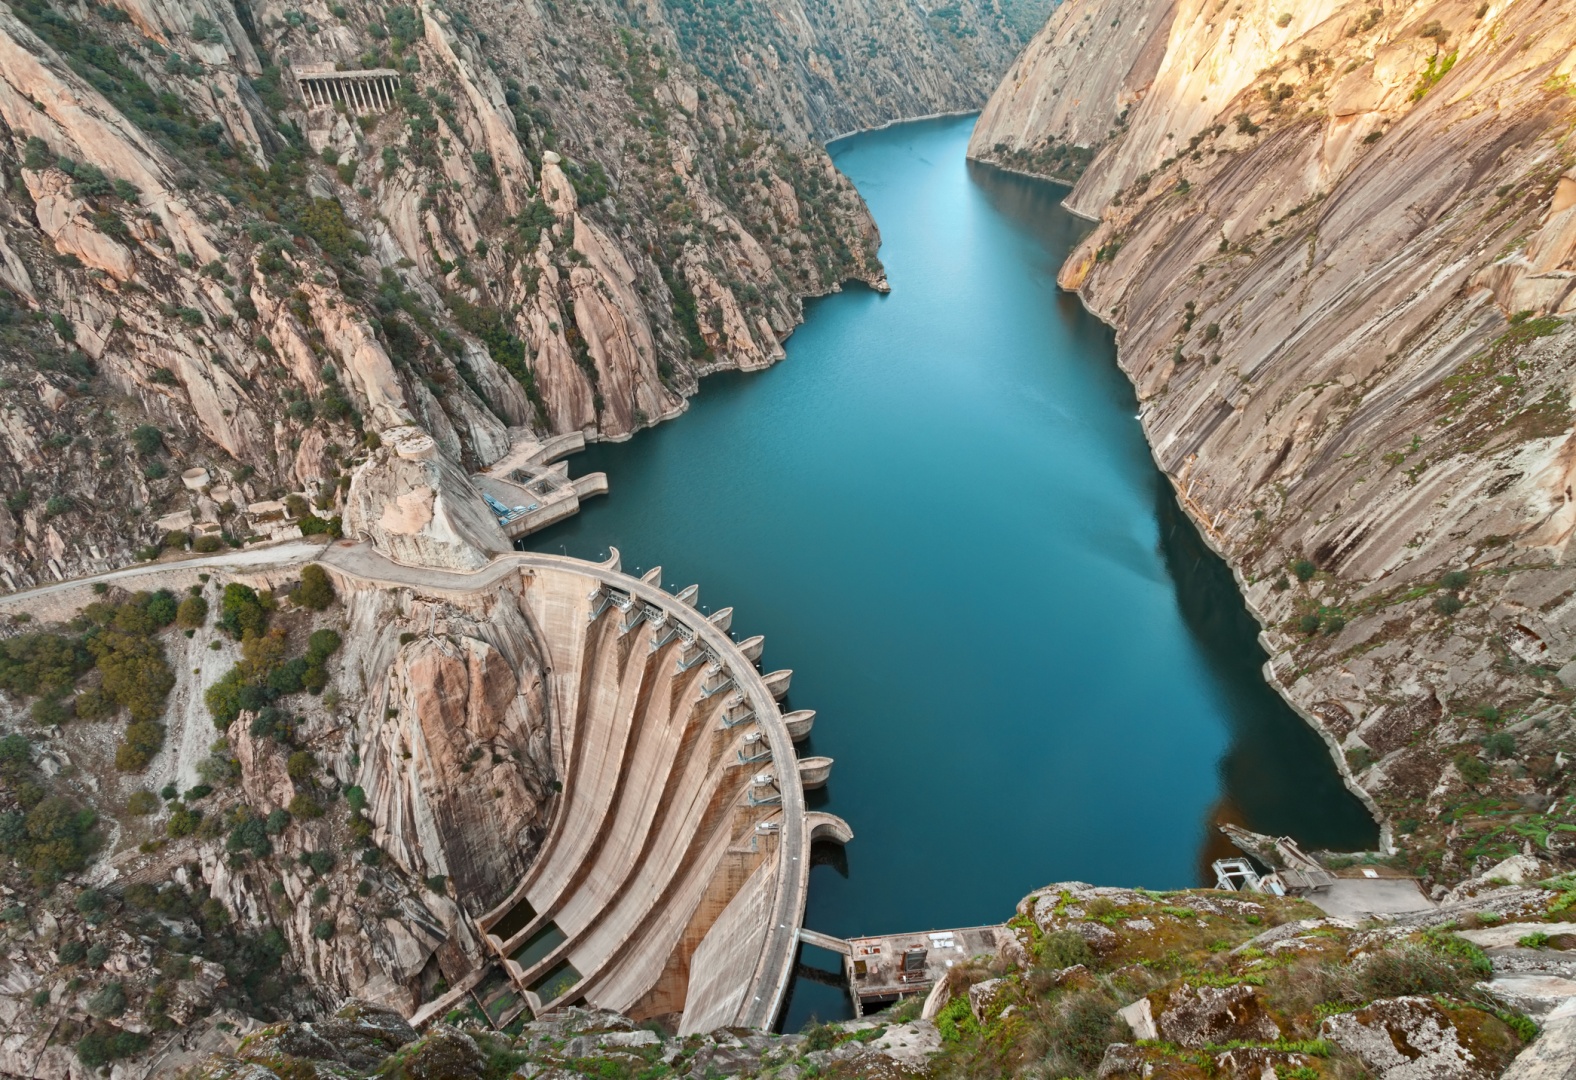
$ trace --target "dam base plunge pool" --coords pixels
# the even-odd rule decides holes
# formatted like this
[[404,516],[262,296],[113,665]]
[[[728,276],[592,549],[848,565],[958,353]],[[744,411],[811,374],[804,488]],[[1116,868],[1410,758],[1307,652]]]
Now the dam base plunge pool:
[[[1201,542],[1151,460],[1109,331],[1054,285],[1057,267],[1088,228],[1059,207],[1062,188],[965,162],[971,118],[916,122],[841,140],[830,149],[875,213],[892,294],[857,288],[812,303],[782,362],[764,373],[710,376],[687,414],[618,445],[596,445],[572,461],[574,471],[606,471],[611,494],[528,542],[530,548],[598,559],[616,545],[627,572],[662,564],[664,586],[699,584],[702,604],[734,607],[736,636],[766,635],[763,669],[794,669],[787,709],[816,709],[815,729],[799,753],[834,757],[830,782],[810,800],[849,822],[856,839],[812,870],[806,927],[843,937],[1004,922],[1024,893],[1058,879],[1166,889],[1213,883],[1207,863],[1222,853],[1215,823],[1228,820],[1316,848],[1371,849],[1378,829],[1342,783],[1323,742],[1262,680],[1263,651],[1227,568]],[[844,991],[801,977],[781,1021],[787,1029],[852,1014]],[[831,969],[833,957],[806,948],[804,960]]]

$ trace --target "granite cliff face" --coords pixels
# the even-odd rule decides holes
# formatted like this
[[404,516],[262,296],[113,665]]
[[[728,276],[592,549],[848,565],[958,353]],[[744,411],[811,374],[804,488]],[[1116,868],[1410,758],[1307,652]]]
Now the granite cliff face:
[[[301,566],[315,548],[299,544],[296,559],[200,569],[173,565],[138,580],[154,591],[92,590],[85,584],[12,605],[6,612],[11,639],[0,721],[9,736],[0,745],[0,807],[7,857],[0,876],[21,926],[0,968],[0,1070],[11,1076],[87,1076],[96,1056],[139,1057],[129,1075],[167,1075],[271,1019],[329,1012],[353,996],[407,1016],[485,959],[476,917],[508,895],[532,862],[558,788],[549,749],[543,644],[525,613],[518,580],[444,598],[333,574],[326,593]],[[207,616],[187,609],[176,624],[148,628],[167,679],[155,750],[139,768],[116,752],[120,715],[92,715],[87,703],[112,677],[91,674],[50,699],[77,719],[40,729],[37,699],[17,689],[18,656],[38,658],[33,641],[68,641],[95,617],[82,611],[156,610],[175,594],[207,603]],[[56,801],[80,816],[71,841],[86,858],[45,872],[37,848],[18,848],[17,825],[32,830]]]
[[[866,1018],[783,1035],[728,1029],[678,1038],[611,1012],[571,1007],[498,1032],[470,1005],[419,1035],[400,1018],[359,1002],[321,1020],[270,1025],[205,1060],[188,1074],[190,1080],[316,1076],[442,1077],[446,1080],[493,1080],[509,1075],[569,1080],[576,1076],[739,1077],[916,1078],[1069,1076],[1171,1080],[1212,1076],[1251,1080],[1290,1075],[1309,1080],[1364,1075],[1380,1080],[1549,1080],[1563,1075],[1576,1045],[1576,1017],[1567,990],[1576,925],[1562,918],[1576,892],[1475,883],[1441,910],[1359,923],[1329,916],[1304,900],[1194,889],[1164,894],[1067,882],[1054,883],[1023,898],[992,953],[959,959],[935,988]],[[1536,934],[1537,948],[1513,943]]]
[[[1067,205],[1100,221],[1062,270],[1061,282],[1117,329],[1120,362],[1136,387],[1153,453],[1207,539],[1228,558],[1264,630],[1271,678],[1320,731],[1420,869],[1446,881],[1519,850],[1569,860],[1576,846],[1569,763],[1576,750],[1567,680],[1576,685],[1576,575],[1565,560],[1574,520],[1571,485],[1576,239],[1572,8],[1529,3],[1379,5],[1148,3],[1114,28],[1084,18],[1096,5],[1065,4],[985,111],[971,152],[1023,168],[1048,139],[1082,140],[1090,161]],[[1054,87],[1032,81],[1036,72],[1093,88],[1075,106],[1041,107]],[[1123,83],[1096,74],[1107,36],[1130,57]],[[1166,30],[1160,58],[1136,46],[1132,22]]]
[[[339,514],[367,434],[415,424],[431,434],[443,459],[473,469],[506,453],[513,428],[618,439],[680,411],[704,372],[772,364],[810,297],[858,279],[882,287],[875,228],[858,196],[812,140],[841,128],[978,105],[1021,41],[1035,4],[966,3],[933,10],[855,3],[773,13],[742,2],[723,20],[685,5],[425,4],[127,3],[80,9],[22,0],[0,8],[0,482],[9,494],[0,521],[0,580],[11,588],[117,565],[138,550],[203,535],[268,535],[248,508],[299,493],[327,519]],[[181,475],[203,496],[187,522]],[[345,83],[346,70],[378,73]]]

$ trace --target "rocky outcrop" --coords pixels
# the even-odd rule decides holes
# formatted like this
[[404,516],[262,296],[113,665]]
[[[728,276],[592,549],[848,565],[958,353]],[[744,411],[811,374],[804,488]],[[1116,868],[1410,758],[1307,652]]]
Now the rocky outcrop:
[[352,476],[343,517],[346,534],[371,541],[380,553],[407,565],[472,571],[482,568],[492,557],[513,547],[479,493],[464,474],[439,451],[435,440],[419,427],[405,426],[384,432],[384,445],[372,453]]
[[1507,1046],[1503,1042],[1484,1044],[1480,1033],[1467,1024],[1458,1023],[1451,1013],[1427,997],[1404,997],[1379,1001],[1365,1008],[1329,1018],[1322,1025],[1321,1034],[1357,1058],[1378,1080],[1490,1080],[1500,1074],[1505,1062]]
[[1176,6],[1144,0],[1127,0],[1102,6],[1062,4],[1024,50],[991,95],[976,124],[968,148],[969,157],[1054,176],[1066,176],[1077,172],[1079,153],[1103,146],[1127,121],[1129,113],[1146,95],[1165,56]]
[[[1571,415],[1570,243],[1571,163],[1561,140],[1576,112],[1568,20],[1521,2],[1470,10],[1446,4],[1399,10],[1336,3],[1280,9],[1268,4],[1224,13],[1156,0],[1145,18],[1172,23],[1153,81],[1068,197],[1070,207],[1101,220],[1064,266],[1060,281],[1116,327],[1120,362],[1134,383],[1154,455],[1208,541],[1227,557],[1265,631],[1272,680],[1325,736],[1340,764],[1429,872],[1448,882],[1523,850],[1564,860],[1572,817],[1567,766],[1576,745],[1557,672],[1576,655],[1576,617],[1565,553],[1574,520],[1567,491]],[[1116,29],[1092,27],[1087,51],[1044,35],[1042,68],[1094,79],[1102,40],[1121,48]],[[1509,834],[1470,806],[1486,789],[1525,808],[1528,831]],[[1022,116],[1045,86],[1003,86],[993,116]],[[1104,97],[1068,111],[1057,130],[1099,127],[1112,106]],[[1055,26],[1080,26],[1086,4],[1061,8]]]
[[473,913],[491,909],[512,889],[531,862],[544,824],[548,782],[543,762],[547,738],[541,669],[533,666],[517,672],[504,655],[481,638],[456,636],[452,626],[444,637],[425,634],[400,647],[381,693],[371,696],[367,718],[368,745],[361,775],[367,780],[372,813],[383,845],[409,873],[424,877],[447,876]]

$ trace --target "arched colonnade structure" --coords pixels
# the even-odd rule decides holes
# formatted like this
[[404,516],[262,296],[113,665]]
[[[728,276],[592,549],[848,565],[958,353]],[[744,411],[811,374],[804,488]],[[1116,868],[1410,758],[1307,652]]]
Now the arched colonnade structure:
[[302,99],[307,108],[332,108],[342,103],[350,113],[383,112],[395,106],[400,83],[400,72],[386,68],[343,71],[307,66],[292,68]]

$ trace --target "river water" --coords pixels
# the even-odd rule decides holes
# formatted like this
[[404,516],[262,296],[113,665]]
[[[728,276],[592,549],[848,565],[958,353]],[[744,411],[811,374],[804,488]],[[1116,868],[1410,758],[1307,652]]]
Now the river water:
[[[734,606],[736,636],[766,635],[763,669],[795,669],[788,707],[816,709],[816,729],[802,751],[836,758],[830,784],[809,802],[846,818],[856,839],[813,869],[806,926],[842,937],[1002,922],[1025,892],[1058,879],[1167,889],[1206,883],[1209,860],[1224,853],[1212,822],[1226,819],[1318,847],[1372,848],[1378,830],[1342,785],[1323,743],[1262,681],[1256,631],[1225,567],[1201,542],[1150,459],[1109,331],[1054,285],[1056,268],[1088,227],[1057,206],[1064,189],[965,162],[971,118],[916,122],[838,141],[831,154],[868,202],[881,229],[890,296],[859,287],[813,303],[780,364],[765,373],[709,377],[687,414],[620,445],[592,446],[570,468],[608,473],[612,492],[527,545],[596,559],[617,545],[627,572],[661,564],[669,587],[698,583],[706,607]],[[842,991],[801,977],[782,1023],[852,1015]],[[805,947],[804,961],[831,969],[833,957]]]

